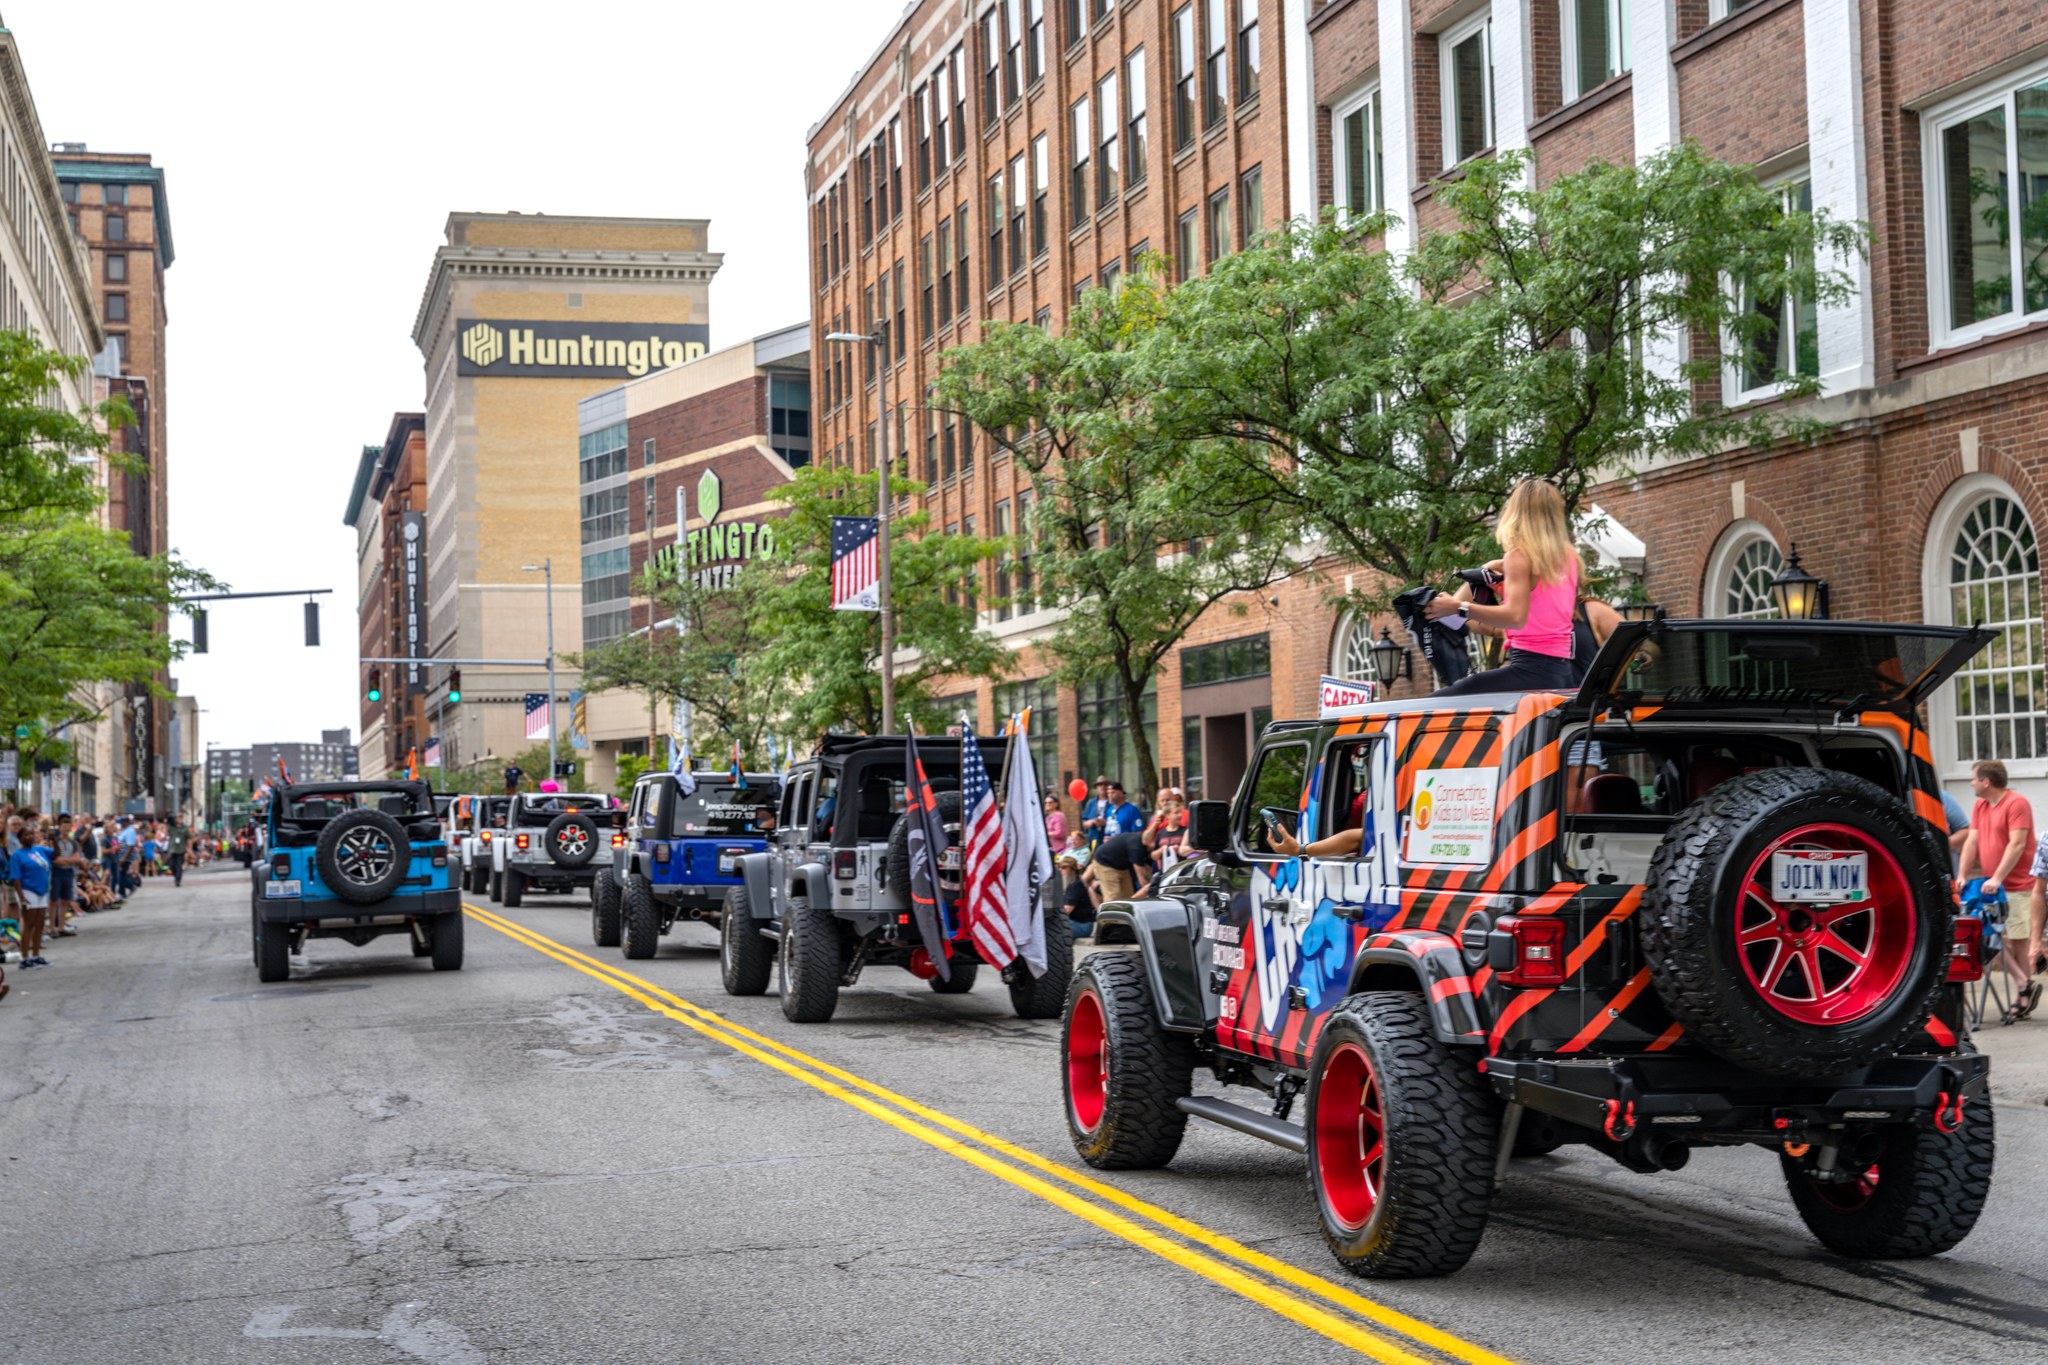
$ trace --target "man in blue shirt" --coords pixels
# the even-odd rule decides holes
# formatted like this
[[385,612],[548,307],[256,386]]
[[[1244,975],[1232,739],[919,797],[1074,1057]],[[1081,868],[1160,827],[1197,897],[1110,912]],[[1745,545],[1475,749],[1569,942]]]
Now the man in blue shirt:
[[1110,799],[1111,781],[1106,775],[1100,775],[1095,781],[1095,795],[1083,803],[1081,814],[1081,831],[1085,835],[1090,851],[1096,848],[1108,834],[1116,832],[1106,828],[1108,814],[1112,806]]
[[21,943],[24,969],[49,966],[41,952],[50,883],[51,866],[48,849],[40,846],[40,833],[36,824],[31,821],[24,823],[20,836],[20,846],[7,858],[6,879],[23,908]]
[[1143,813],[1135,804],[1128,801],[1125,790],[1120,783],[1112,781],[1108,787],[1108,803],[1105,832],[1110,836],[1122,833],[1142,832],[1146,822]]

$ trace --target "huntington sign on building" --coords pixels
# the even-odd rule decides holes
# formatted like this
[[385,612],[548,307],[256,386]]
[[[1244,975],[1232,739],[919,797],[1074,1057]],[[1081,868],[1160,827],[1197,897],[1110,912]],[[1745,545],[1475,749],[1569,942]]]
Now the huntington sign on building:
[[[560,654],[583,648],[583,529],[593,513],[580,493],[576,449],[579,400],[624,381],[686,364],[705,354],[709,338],[707,289],[723,258],[707,250],[708,221],[455,212],[446,223],[446,243],[437,250],[413,332],[425,364],[428,504],[425,617],[431,653],[446,658],[542,658],[547,650],[543,576],[523,566],[553,562],[555,650]],[[461,703],[449,708],[444,723],[451,767],[525,749],[523,694],[547,686],[539,671],[467,666]],[[569,693],[578,683],[574,669],[558,667],[557,714],[566,740]],[[431,692],[446,685],[446,668],[433,668],[426,683]]]

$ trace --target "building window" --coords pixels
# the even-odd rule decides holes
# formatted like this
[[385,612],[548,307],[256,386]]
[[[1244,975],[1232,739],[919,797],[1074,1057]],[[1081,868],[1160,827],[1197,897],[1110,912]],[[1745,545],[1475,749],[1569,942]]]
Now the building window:
[[1236,55],[1238,95],[1240,103],[1247,102],[1258,94],[1260,83],[1260,52],[1258,22],[1258,0],[1238,0],[1238,12]]
[[1372,649],[1376,639],[1370,617],[1363,613],[1352,612],[1346,614],[1336,633],[1332,649],[1330,665],[1333,674],[1343,680],[1358,682],[1381,682]]
[[[1135,739],[1126,724],[1119,684],[1107,679],[1077,688],[1077,736],[1081,772],[1106,775],[1135,791],[1143,789],[1144,779],[1138,772]],[[1148,685],[1141,704],[1140,723],[1144,726],[1154,760],[1158,760],[1156,679]]]
[[77,182],[63,180],[60,184],[60,198],[61,202],[74,205],[79,203],[79,186]]
[[1004,65],[1005,103],[1009,106],[1017,101],[1021,93],[1020,70],[1023,64],[1024,29],[1021,12],[1021,0],[1006,0],[1004,5],[1007,31]]
[[126,253],[114,252],[106,255],[104,271],[105,279],[110,282],[120,282],[128,279],[127,258]]
[[1031,212],[1031,250],[1034,258],[1045,255],[1048,250],[1049,161],[1048,136],[1041,134],[1033,139],[1031,146],[1032,167]]
[[1710,22],[1717,22],[1750,7],[1758,0],[1710,0]]
[[1079,309],[1087,292],[1091,286],[1091,280],[1084,277],[1073,286],[1073,300],[1072,305],[1075,310]]
[[1142,240],[1131,248],[1127,258],[1127,270],[1133,274],[1140,273],[1144,267],[1144,259],[1151,250],[1148,240]]
[[1710,610],[1716,615],[1734,619],[1770,619],[1779,615],[1770,585],[1784,567],[1784,559],[1776,544],[1768,535],[1753,530],[1739,535],[1720,558],[1718,580],[1713,587]]
[[963,202],[957,206],[955,218],[955,245],[957,253],[957,267],[955,277],[956,294],[955,298],[956,310],[964,321],[968,313],[970,286],[969,256],[971,248],[967,204]]
[[579,436],[579,481],[586,484],[625,473],[627,468],[627,425],[622,423]]
[[1959,671],[1953,688],[1959,760],[2038,760],[2048,755],[2048,678],[2044,678],[2040,560],[2034,531],[2024,509],[2010,496],[1995,494],[1980,498],[1965,510],[1948,540],[1946,581],[1950,621],[1990,628],[1998,637]]
[[1026,168],[1026,155],[1021,153],[1012,159],[1009,167],[1010,183],[1009,249],[1012,275],[1020,273],[1027,263],[1026,246],[1026,227],[1031,200]]
[[[1010,563],[1012,558],[1010,547],[1005,545],[1002,553],[995,563],[995,613],[998,620],[1008,620],[1012,616]],[[1010,502],[1003,500],[994,505],[992,529],[994,537],[1000,541],[1008,541],[1012,534]]]
[[129,202],[128,186],[121,184],[107,184],[102,187],[103,203],[107,205],[118,206],[126,206]]
[[1125,62],[1125,90],[1126,112],[1125,146],[1126,184],[1134,189],[1145,181],[1148,169],[1149,149],[1145,55],[1142,47],[1129,54]]
[[1122,272],[1120,262],[1111,261],[1104,264],[1101,271],[1101,287],[1113,296],[1119,291]]
[[1263,202],[1262,169],[1255,166],[1242,177],[1240,184],[1240,228],[1247,246],[1252,245],[1263,231]]
[[918,85],[913,96],[916,148],[916,186],[921,191],[929,185],[931,178],[932,104],[930,83]]
[[1028,38],[1026,48],[1026,77],[1028,83],[1035,84],[1043,74],[1045,55],[1044,21],[1045,11],[1045,0],[1028,0]]
[[123,293],[110,293],[105,296],[105,320],[109,322],[127,321],[128,317],[128,296]]
[[1222,121],[1227,111],[1229,92],[1227,61],[1231,0],[1204,0],[1206,24],[1204,84],[1205,102],[1204,118],[1205,126],[1214,127]]
[[985,130],[995,126],[1000,116],[998,80],[1002,62],[1001,29],[1002,14],[999,8],[991,8],[983,17],[981,29],[981,43],[983,58],[982,93],[982,110]]
[[1384,210],[1384,162],[1382,145],[1381,94],[1376,86],[1350,103],[1338,106],[1332,114],[1334,129],[1334,202],[1340,210],[1340,218],[1376,214]]
[[581,498],[581,543],[587,545],[630,534],[629,489],[622,485],[614,488],[583,494]]
[[[865,287],[863,298],[862,330],[871,335],[880,327],[885,326],[885,320],[877,313],[877,290],[875,285],[871,284]],[[873,386],[876,376],[875,346],[861,346],[860,351],[863,358],[863,379],[866,386]],[[883,283],[886,288],[886,270]]]
[[1120,156],[1116,112],[1118,108],[1118,75],[1113,71],[1098,82],[1096,107],[1100,112],[1097,158],[1097,211],[1112,206],[1120,191]]
[[920,333],[923,344],[930,345],[935,329],[934,296],[934,260],[932,235],[926,234],[919,243]]
[[998,722],[1003,723],[1029,709],[1028,733],[1040,772],[1049,777],[1057,768],[1059,757],[1059,712],[1057,684],[1051,677],[998,685],[992,690]]
[[952,313],[952,268],[953,258],[951,244],[952,224],[950,218],[941,218],[937,226],[936,237],[937,269],[937,322],[940,327],[948,326]]
[[972,476],[974,463],[974,449],[972,432],[967,419],[962,416],[957,418],[960,459],[960,472],[963,478]]
[[582,555],[582,598],[585,608],[623,600],[630,596],[630,548],[623,546]]
[[1493,144],[1493,96],[1490,12],[1485,12],[1446,34],[1440,43],[1441,60],[1440,77],[1443,100],[1445,167],[1453,166],[1478,154]]
[[104,217],[104,238],[110,242],[121,242],[126,240],[125,217],[121,215],[109,214]]
[[873,150],[864,148],[860,152],[857,163],[857,181],[860,198],[860,243],[864,246],[872,240],[874,229],[874,193]]
[[1033,558],[1036,541],[1036,530],[1030,513],[1032,494],[1029,490],[1020,490],[1016,497],[1016,520],[1017,550],[1013,570],[1017,615],[1027,614],[1035,608]]
[[895,263],[892,277],[894,362],[901,363],[907,352],[906,272],[905,261],[899,257]]
[[967,60],[964,44],[955,47],[951,55],[953,73],[952,86],[954,102],[952,159],[956,160],[965,154],[968,133],[967,120]]
[[988,235],[986,269],[986,288],[992,292],[1002,284],[1003,235],[1005,215],[1004,175],[1000,170],[988,180],[985,222]]
[[1267,677],[1271,671],[1269,635],[1261,634],[1213,644],[1183,648],[1180,655],[1183,689]]
[[2000,330],[2048,310],[2048,79],[1976,99],[1954,116],[1930,122],[1929,163],[1934,167],[1932,205],[1942,264],[1929,271],[1937,318],[1936,343],[1961,338],[1940,333],[1974,335]]
[[1176,149],[1189,146],[1194,134],[1196,113],[1195,98],[1195,69],[1196,59],[1193,8],[1188,4],[1174,13],[1174,135]]
[[889,122],[887,133],[887,144],[890,210],[889,218],[892,222],[901,216],[904,207],[902,181],[903,157],[903,143],[900,117]]
[[1208,260],[1212,266],[1232,251],[1230,190],[1226,189],[1219,191],[1210,198],[1208,205]]
[[951,62],[949,57],[936,71],[934,81],[935,90],[934,139],[936,146],[936,174],[944,175],[951,162],[949,143],[952,101],[950,96]]
[[1073,227],[1080,227],[1088,221],[1088,181],[1091,150],[1093,145],[1089,98],[1085,95],[1071,107],[1072,151],[1072,165],[1070,179],[1070,216]]
[[[1735,386],[1742,396],[1761,396],[1774,392],[1793,376],[1813,377],[1819,374],[1817,311],[1814,301],[1781,291],[1776,297],[1763,297],[1745,282],[1741,290],[1745,310],[1761,319],[1762,326],[1742,357]],[[1803,177],[1780,186],[1783,205],[1788,212],[1811,213],[1811,181]]]
[[1562,38],[1563,80],[1566,101],[1576,100],[1611,79],[1631,69],[1629,19],[1631,0],[1560,0]]
[[656,442],[654,438],[645,438],[642,443],[643,467],[652,466],[656,461]]
[[800,468],[811,463],[810,387],[808,377],[775,375],[770,379],[770,427],[771,447],[793,468]]
[[1184,282],[1195,273],[1200,263],[1199,248],[1199,209],[1190,209],[1178,219],[1177,228],[1175,277],[1178,282]]
[[113,349],[117,364],[125,368],[129,359],[129,338],[125,333],[109,332],[107,335],[108,343]]
[[1065,0],[1064,13],[1066,42],[1071,45],[1086,37],[1088,32],[1088,6],[1091,0]]
[[957,455],[955,427],[950,419],[939,416],[941,443],[940,450],[941,456],[940,467],[942,479],[950,483],[955,477],[957,468]]

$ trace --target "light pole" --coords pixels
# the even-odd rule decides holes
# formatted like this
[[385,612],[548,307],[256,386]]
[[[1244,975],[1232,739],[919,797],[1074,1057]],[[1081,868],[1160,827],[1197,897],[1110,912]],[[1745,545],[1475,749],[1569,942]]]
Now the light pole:
[[548,779],[554,780],[557,763],[557,747],[555,717],[555,700],[556,684],[553,627],[551,558],[546,558],[541,565],[522,565],[522,571],[543,573],[546,593],[546,639],[548,682],[547,710],[548,718],[549,767]]
[[877,559],[882,685],[882,734],[894,734],[893,623],[890,559],[891,460],[887,450],[891,418],[886,397],[889,362],[886,328],[878,321],[869,334],[830,332],[825,339],[829,342],[844,344],[865,343],[874,349],[878,376],[878,427],[877,466],[878,472]]

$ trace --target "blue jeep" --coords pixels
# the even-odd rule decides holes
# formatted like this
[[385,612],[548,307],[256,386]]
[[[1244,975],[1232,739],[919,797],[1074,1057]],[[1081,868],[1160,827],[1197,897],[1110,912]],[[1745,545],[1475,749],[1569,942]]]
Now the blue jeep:
[[599,869],[592,886],[593,941],[600,947],[620,946],[628,959],[653,958],[659,941],[680,920],[721,922],[729,894],[744,893],[739,858],[766,850],[780,796],[780,782],[772,774],[748,773],[742,786],[727,772],[695,772],[695,791],[684,795],[674,772],[645,774],[636,782],[626,816],[626,841],[614,850],[611,866]]
[[341,938],[360,947],[384,933],[407,933],[415,956],[431,956],[435,970],[458,970],[463,960],[463,916],[432,791],[425,782],[393,781],[303,783],[276,789],[265,814],[268,856],[252,865],[252,948],[261,982],[288,980],[290,958],[310,938]]

